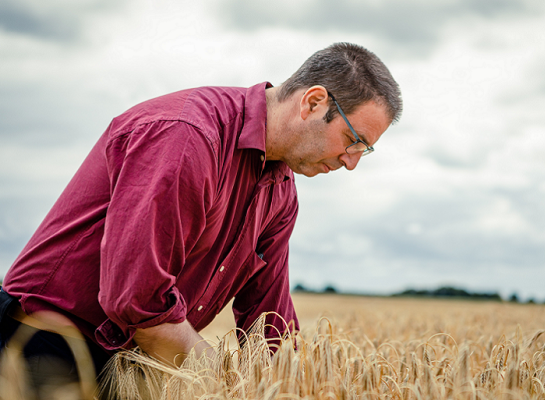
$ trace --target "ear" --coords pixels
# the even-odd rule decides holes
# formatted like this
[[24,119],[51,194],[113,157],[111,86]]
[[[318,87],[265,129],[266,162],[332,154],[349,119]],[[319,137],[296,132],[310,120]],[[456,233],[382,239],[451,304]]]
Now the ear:
[[328,92],[323,86],[319,85],[315,85],[308,89],[306,91],[301,98],[300,105],[300,115],[303,120],[305,120],[311,115],[316,115],[321,118],[328,110]]

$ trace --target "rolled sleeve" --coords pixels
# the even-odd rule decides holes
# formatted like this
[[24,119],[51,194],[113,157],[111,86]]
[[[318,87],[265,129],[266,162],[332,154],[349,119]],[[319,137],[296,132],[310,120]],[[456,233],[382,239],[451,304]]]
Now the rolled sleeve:
[[185,301],[176,287],[173,287],[169,296],[172,300],[172,304],[165,312],[161,313],[155,317],[136,324],[120,326],[108,318],[96,331],[95,336],[98,342],[107,350],[114,350],[120,348],[128,348],[132,347],[132,339],[137,329],[143,329],[158,325],[165,323],[180,323],[184,321],[187,310]]
[[233,310],[238,328],[246,332],[258,317],[264,312],[269,313],[266,318],[267,327],[264,335],[269,339],[278,338],[288,331],[298,330],[299,326],[292,300],[289,285],[289,274],[288,261],[289,249],[288,242],[293,230],[298,210],[298,204],[294,191],[290,204],[283,208],[284,212],[275,219],[261,236],[257,251],[263,255],[263,260],[267,262],[267,266],[249,280],[242,290],[238,293],[233,304]]
[[108,350],[128,346],[137,328],[146,328],[165,323],[179,323],[186,319],[187,308],[185,300],[175,285],[185,263],[186,253],[194,244],[204,229],[206,212],[213,199],[214,178],[217,170],[214,152],[207,138],[197,129],[190,125],[177,121],[160,121],[140,126],[130,133],[113,138],[106,151],[111,185],[111,201],[107,211],[104,236],[101,245],[101,266],[99,302],[108,318],[95,332],[96,339]]

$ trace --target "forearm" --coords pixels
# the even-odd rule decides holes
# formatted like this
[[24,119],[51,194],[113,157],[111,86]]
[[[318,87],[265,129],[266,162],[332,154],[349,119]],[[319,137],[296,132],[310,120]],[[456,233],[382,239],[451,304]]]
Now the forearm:
[[193,347],[199,357],[205,350],[211,358],[215,354],[211,345],[202,338],[187,320],[181,323],[175,324],[168,323],[144,329],[137,329],[134,340],[140,348],[150,355],[166,363],[179,366]]

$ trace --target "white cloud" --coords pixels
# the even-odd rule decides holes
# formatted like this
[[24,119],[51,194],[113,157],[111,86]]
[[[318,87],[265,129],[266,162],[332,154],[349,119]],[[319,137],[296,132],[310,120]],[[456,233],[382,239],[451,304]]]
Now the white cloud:
[[255,32],[268,27],[282,27],[293,31],[320,32],[367,33],[381,40],[386,47],[391,46],[394,52],[420,57],[428,54],[440,45],[445,30],[450,27],[465,28],[488,20],[505,21],[522,19],[543,11],[543,4],[537,0],[519,0],[485,1],[481,0],[441,1],[417,0],[413,1],[393,0],[366,2],[351,0],[341,0],[334,2],[323,0],[311,0],[295,2],[284,0],[269,3],[246,0],[235,0],[228,3],[219,2],[215,8],[218,21],[232,29]]

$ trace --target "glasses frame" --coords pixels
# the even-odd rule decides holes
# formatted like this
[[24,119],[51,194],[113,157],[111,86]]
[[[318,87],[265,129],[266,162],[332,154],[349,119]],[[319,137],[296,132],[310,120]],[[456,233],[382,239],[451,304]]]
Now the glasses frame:
[[[359,137],[352,126],[338,103],[335,98],[332,94],[328,92],[328,94],[331,98],[335,104],[341,116],[344,120],[352,133],[354,135],[355,141],[350,145],[345,148],[345,152],[348,154],[356,154],[362,152],[362,156],[364,156],[374,152],[374,148],[361,139]],[[349,148],[354,147],[357,143],[361,143],[365,145],[367,149],[349,152]]]

